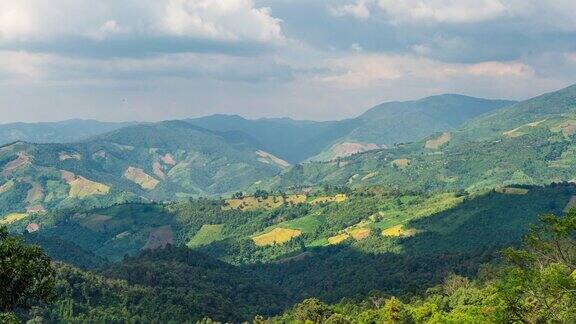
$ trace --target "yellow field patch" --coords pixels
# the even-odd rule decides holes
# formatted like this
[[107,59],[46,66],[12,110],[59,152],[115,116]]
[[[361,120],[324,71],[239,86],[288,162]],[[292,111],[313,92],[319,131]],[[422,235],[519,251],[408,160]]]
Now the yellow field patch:
[[338,244],[344,241],[349,238],[349,234],[345,233],[341,233],[341,234],[336,235],[328,238],[328,240],[329,244],[334,245]]
[[351,230],[350,229],[349,233],[354,239],[358,241],[366,238],[370,235],[371,231],[369,228],[356,228]]
[[256,245],[261,246],[265,246],[277,244],[281,244],[289,241],[293,238],[301,235],[301,231],[299,230],[280,228],[276,228],[271,231],[254,237],[252,239]]
[[451,133],[449,132],[445,132],[438,136],[438,137],[427,140],[425,144],[425,148],[430,149],[437,149],[441,146],[450,141],[451,137]]
[[506,194],[520,195],[524,195],[528,193],[529,191],[528,189],[520,188],[506,187],[502,187],[500,188],[496,188],[495,191],[499,193]]
[[74,198],[84,198],[88,196],[97,195],[104,195],[108,193],[110,189],[110,187],[101,183],[95,182],[87,179],[81,176],[77,176],[73,173],[68,171],[61,170],[61,175],[65,182],[70,186],[69,197]]
[[298,204],[305,203],[307,198],[307,196],[305,195],[288,195],[286,198],[285,202],[289,204]]
[[307,196],[305,195],[298,195],[289,195],[285,198],[281,196],[270,196],[266,199],[258,198],[251,196],[240,198],[229,199],[225,200],[225,205],[221,207],[224,210],[241,209],[239,210],[246,211],[260,209],[272,209],[277,208],[285,204],[298,204],[306,202]]
[[405,158],[400,158],[402,159],[396,159],[392,161],[392,165],[397,167],[401,169],[404,169],[409,166],[410,162],[410,160]]
[[334,196],[324,196],[316,198],[309,203],[313,205],[330,202],[335,202],[339,203],[344,202],[347,200],[347,196],[344,194],[338,194]]
[[24,213],[12,213],[7,215],[6,215],[1,219],[0,220],[0,224],[10,224],[14,222],[18,221],[28,216],[28,214]]
[[383,236],[390,237],[409,236],[414,235],[416,231],[412,229],[404,229],[403,225],[397,225],[383,230],[382,233]]
[[139,185],[143,189],[152,190],[158,185],[159,181],[144,172],[144,170],[129,166],[124,173],[124,177],[129,180]]

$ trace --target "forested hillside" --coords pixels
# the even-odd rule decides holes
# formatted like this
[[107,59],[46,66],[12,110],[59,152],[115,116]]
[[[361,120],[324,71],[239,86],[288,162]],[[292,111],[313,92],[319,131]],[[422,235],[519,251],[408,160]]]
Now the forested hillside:
[[299,188],[324,184],[345,185],[356,187],[377,184],[381,184],[395,188],[405,188],[417,190],[463,190],[474,191],[506,186],[512,184],[548,184],[552,182],[571,181],[576,171],[572,158],[575,147],[574,129],[576,94],[573,86],[560,91],[525,101],[473,121],[456,131],[437,133],[417,142],[398,145],[392,148],[372,151],[328,162],[298,164],[260,186],[267,189],[284,188]]

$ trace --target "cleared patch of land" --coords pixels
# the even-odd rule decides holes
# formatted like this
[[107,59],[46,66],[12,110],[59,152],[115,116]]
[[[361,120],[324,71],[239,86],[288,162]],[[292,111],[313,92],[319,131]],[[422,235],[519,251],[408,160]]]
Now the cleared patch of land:
[[430,149],[437,149],[443,145],[449,142],[451,138],[451,133],[449,132],[445,132],[440,135],[434,138],[427,140],[425,144],[425,148]]
[[159,181],[146,173],[141,169],[129,166],[124,173],[124,177],[129,180],[139,185],[142,189],[151,190],[155,188],[158,185]]
[[253,237],[252,239],[256,245],[261,246],[266,246],[270,245],[281,244],[290,241],[292,238],[300,236],[302,232],[299,230],[280,228],[278,227],[266,233]]
[[313,253],[308,251],[307,251],[294,256],[280,259],[275,261],[274,263],[279,264],[291,262],[295,262],[304,260],[305,258],[313,255]]
[[165,225],[167,226],[162,226],[151,230],[147,241],[143,248],[144,249],[154,249],[163,248],[167,246],[168,244],[173,245],[173,232],[170,225]]
[[344,241],[350,237],[347,233],[342,233],[328,238],[328,243],[332,245],[335,245],[340,243]]
[[14,185],[14,182],[11,180],[8,181],[0,186],[0,194],[4,193],[11,189]]
[[89,228],[90,230],[98,232],[103,231],[106,229],[106,223],[112,219],[112,217],[107,215],[93,214],[89,214],[87,215],[83,215],[83,216],[79,222],[80,225],[84,227]]
[[411,229],[404,229],[403,225],[397,225],[383,230],[382,233],[383,236],[391,237],[410,236],[416,233],[415,232],[415,231]]
[[269,164],[274,164],[280,167],[285,168],[290,166],[291,165],[287,162],[267,152],[260,150],[259,150],[255,152],[258,157],[258,161]]
[[36,201],[41,200],[44,198],[44,192],[41,184],[37,182],[29,182],[32,186],[32,188],[28,190],[26,200],[24,200],[28,203],[32,203]]
[[31,163],[30,158],[27,154],[23,152],[19,152],[17,155],[16,159],[9,162],[5,165],[3,171],[3,175],[6,177],[11,177],[13,172],[17,169],[23,166],[27,165]]
[[166,155],[160,156],[160,158],[165,164],[174,166],[175,164],[176,166],[176,162],[172,154],[168,153],[164,154]]
[[392,161],[392,165],[397,167],[401,169],[404,169],[410,165],[410,160],[405,158],[400,158],[402,159],[396,159]]
[[194,236],[187,244],[188,247],[196,247],[206,245],[219,240],[222,239],[222,234],[223,224],[204,224],[200,229]]
[[286,197],[278,196],[270,196],[266,198],[249,196],[240,198],[227,199],[222,207],[223,210],[239,209],[243,211],[247,211],[259,209],[274,209],[286,204],[292,205],[306,202],[307,196],[305,195],[298,195],[287,195]]
[[166,178],[166,176],[164,172],[163,173],[163,168],[159,161],[154,161],[152,165],[153,173],[159,178],[163,180],[167,179]]
[[506,187],[501,187],[495,189],[496,192],[504,194],[523,195],[527,194],[530,191],[527,189],[522,188]]
[[502,133],[506,137],[513,138],[521,136],[526,134],[521,131],[523,127],[531,127],[533,128],[538,126],[545,121],[546,121],[546,119],[544,120],[538,121],[526,124],[513,129]]
[[110,187],[101,183],[95,182],[87,179],[81,176],[77,176],[73,173],[65,170],[61,170],[61,175],[65,182],[70,186],[69,197],[74,198],[83,198],[94,195],[104,195],[108,193],[110,189]]
[[331,202],[335,202],[339,203],[344,202],[347,200],[347,196],[344,194],[337,194],[334,196],[324,196],[316,198],[311,201],[310,200],[310,204],[314,205],[318,204]]
[[349,156],[354,154],[376,149],[381,148],[377,144],[369,143],[346,142],[342,142],[344,143],[334,144],[330,149],[331,159],[335,159]]
[[28,214],[24,213],[12,213],[7,215],[6,215],[1,219],[0,220],[0,224],[10,224],[14,222],[18,221],[28,216]]
[[371,231],[369,228],[356,228],[351,230],[350,229],[349,234],[356,240],[362,240],[366,238],[370,235]]
[[33,214],[34,213],[42,213],[46,211],[45,208],[41,205],[34,205],[32,206],[28,206],[26,209],[27,213]]
[[76,160],[81,160],[82,156],[78,153],[74,152],[73,153],[65,152],[60,152],[59,155],[59,160],[62,161],[73,159]]

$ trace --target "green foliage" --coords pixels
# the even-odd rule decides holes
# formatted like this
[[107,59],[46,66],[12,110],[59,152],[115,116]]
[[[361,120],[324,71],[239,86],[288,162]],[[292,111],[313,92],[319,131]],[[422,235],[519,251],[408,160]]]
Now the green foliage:
[[344,300],[338,304],[328,305],[314,299],[304,300],[282,316],[271,318],[269,323],[285,323],[287,318],[303,321],[310,319],[315,323],[330,323],[332,318],[337,319],[339,323],[536,323],[552,322],[557,323],[571,323],[575,321],[576,301],[576,287],[574,259],[576,255],[576,210],[572,209],[565,217],[557,217],[550,214],[543,216],[541,225],[530,232],[522,248],[507,249],[504,253],[508,263],[496,271],[490,271],[489,267],[483,269],[493,273],[474,281],[455,274],[448,275],[442,284],[428,290],[424,296],[412,298],[408,301],[402,301],[397,298],[374,295],[361,301]]
[[38,246],[28,246],[23,243],[20,238],[9,235],[5,227],[0,227],[0,313],[8,313],[2,315],[1,322],[14,322],[14,315],[6,312],[14,311],[22,308],[27,309],[34,303],[50,302],[54,296],[54,271],[47,256],[42,251]]

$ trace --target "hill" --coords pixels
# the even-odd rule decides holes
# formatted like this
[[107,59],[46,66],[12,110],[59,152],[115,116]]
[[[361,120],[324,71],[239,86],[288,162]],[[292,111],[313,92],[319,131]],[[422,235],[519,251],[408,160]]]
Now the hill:
[[576,93],[574,86],[559,91],[522,102],[471,121],[457,131],[437,133],[417,142],[398,145],[389,149],[376,150],[330,162],[308,163],[295,166],[265,184],[261,184],[262,188],[300,188],[324,183],[357,187],[376,184],[383,184],[391,187],[424,190],[483,190],[517,184],[547,184],[553,182],[572,181],[576,167],[572,160],[575,142],[576,119],[574,109],[576,105]]
[[185,120],[192,124],[216,131],[241,131],[247,133],[260,143],[265,150],[296,164],[308,159],[317,160],[328,160],[382,147],[391,146],[396,143],[417,141],[436,132],[454,130],[469,119],[501,108],[513,104],[513,101],[483,99],[459,95],[447,94],[434,96],[415,101],[395,102],[385,103],[372,108],[357,118],[326,122],[298,121],[287,118],[248,120],[238,116],[216,115],[201,118]]
[[22,141],[34,143],[65,143],[76,142],[82,140],[127,126],[136,124],[132,122],[122,122],[118,123],[89,120],[74,119],[58,122],[26,123],[13,123],[0,125],[0,145],[18,141]]
[[250,137],[238,132],[215,132],[200,128],[181,121],[167,121],[154,124],[142,124],[127,127],[80,142],[67,144],[34,144],[18,142],[0,148],[0,213],[5,214],[9,212],[32,213],[57,208],[67,208],[76,206],[95,207],[125,201],[158,200],[173,200],[202,195],[215,195],[234,191],[276,174],[289,164],[260,149]]
[[216,131],[240,131],[250,135],[262,145],[263,149],[292,163],[297,163],[317,154],[336,139],[348,132],[353,128],[355,121],[350,120],[322,122],[292,120],[288,118],[277,118],[250,120],[235,115],[214,115],[210,116],[185,120],[191,124]]
[[251,273],[211,258],[201,253],[185,249],[173,247],[155,251],[146,251],[134,258],[127,258],[120,262],[93,272],[79,269],[65,264],[56,264],[57,275],[56,282],[57,299],[52,305],[37,307],[33,314],[25,314],[23,318],[55,322],[197,322],[207,317],[224,322],[240,322],[253,318],[257,314],[275,314],[283,310],[285,306],[284,296],[280,289],[254,277]]

